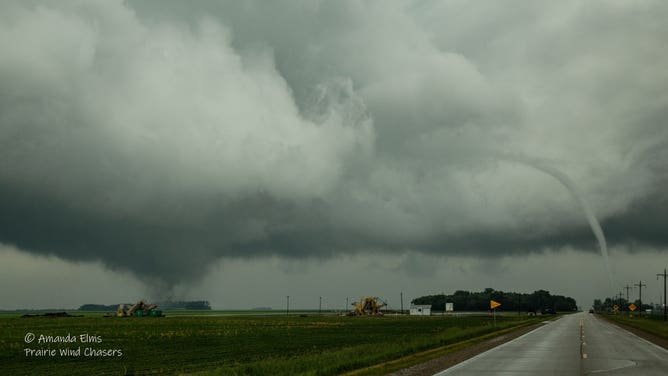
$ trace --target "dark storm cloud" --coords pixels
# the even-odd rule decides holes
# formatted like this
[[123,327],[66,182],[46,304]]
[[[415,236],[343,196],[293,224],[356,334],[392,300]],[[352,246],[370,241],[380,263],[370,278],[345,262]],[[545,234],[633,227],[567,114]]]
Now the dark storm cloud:
[[219,257],[254,257],[266,255],[301,258],[328,257],[343,253],[412,251],[492,257],[571,247],[595,251],[596,245],[581,209],[559,182],[535,169],[494,159],[501,152],[543,159],[575,181],[613,242],[666,246],[666,202],[666,147],[668,136],[665,115],[668,81],[664,67],[668,62],[664,41],[666,5],[662,3],[532,2],[493,3],[429,2],[157,2],[3,3],[0,20],[0,240],[28,252],[47,253],[71,260],[100,260],[111,268],[130,270],[143,279],[171,284],[200,277]]

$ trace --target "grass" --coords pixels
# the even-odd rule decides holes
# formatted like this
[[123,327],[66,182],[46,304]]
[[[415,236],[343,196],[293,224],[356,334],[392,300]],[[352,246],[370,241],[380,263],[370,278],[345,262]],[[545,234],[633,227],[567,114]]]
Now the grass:
[[[0,373],[17,375],[26,374],[70,375],[81,374],[178,374],[219,375],[255,374],[290,375],[331,375],[343,373],[483,336],[506,329],[540,321],[542,319],[512,316],[497,316],[497,327],[493,326],[490,316],[440,317],[398,317],[274,316],[228,316],[170,317],[168,312],[168,318],[106,318],[91,314],[81,317],[57,318],[21,318],[9,315],[0,315]],[[121,349],[123,356],[55,356],[43,357],[25,356],[25,349],[49,348],[58,350],[77,347],[97,349]],[[100,343],[67,343],[24,343],[26,333],[60,336],[88,334],[101,337]]]
[[616,315],[610,314],[604,314],[604,317],[612,321],[627,325],[644,331],[665,339],[668,339],[668,322],[663,322],[663,315],[654,315],[639,317],[635,315],[631,318],[628,313],[621,313]]
[[[464,349],[473,345],[493,338],[503,334],[511,332],[519,328],[517,327],[511,327],[503,329],[484,335],[475,337],[459,342],[452,343],[447,345],[408,355],[403,357],[345,373],[344,376],[369,376],[384,375],[415,365],[423,363],[435,358],[460,350]],[[526,322],[523,326],[529,326],[535,322]]]

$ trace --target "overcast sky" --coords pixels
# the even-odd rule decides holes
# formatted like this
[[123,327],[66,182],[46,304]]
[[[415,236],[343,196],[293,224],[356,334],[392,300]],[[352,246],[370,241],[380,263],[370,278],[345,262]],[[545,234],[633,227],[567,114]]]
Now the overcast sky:
[[[282,307],[289,294],[297,307],[315,307],[320,295],[331,308],[343,307],[344,298],[376,294],[396,303],[402,290],[410,299],[425,294],[492,288],[530,292],[540,288],[575,297],[584,308],[595,298],[613,295],[628,283],[647,280],[649,297],[659,297],[655,275],[668,265],[668,38],[668,3],[661,1],[194,1],[156,1],[3,1],[0,9],[0,281],[15,288],[0,290],[0,308],[39,307],[74,307],[86,303],[111,303],[168,298],[210,300],[215,308]],[[599,221],[609,249],[613,288],[593,229]]]

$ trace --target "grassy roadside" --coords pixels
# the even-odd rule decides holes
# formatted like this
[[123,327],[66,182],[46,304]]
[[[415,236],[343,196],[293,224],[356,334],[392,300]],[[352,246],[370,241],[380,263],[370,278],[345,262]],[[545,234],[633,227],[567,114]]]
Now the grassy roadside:
[[663,339],[668,340],[668,322],[664,322],[662,316],[654,315],[656,316],[645,316],[641,317],[635,316],[631,317],[627,314],[621,313],[619,314],[599,314],[599,316],[610,321],[626,326],[638,329],[645,332]]
[[537,324],[544,320],[540,319],[534,319],[515,326],[459,342],[420,352],[394,360],[356,370],[343,374],[346,376],[360,376],[383,375],[426,362],[433,359],[470,347],[474,345],[515,331],[525,327]]

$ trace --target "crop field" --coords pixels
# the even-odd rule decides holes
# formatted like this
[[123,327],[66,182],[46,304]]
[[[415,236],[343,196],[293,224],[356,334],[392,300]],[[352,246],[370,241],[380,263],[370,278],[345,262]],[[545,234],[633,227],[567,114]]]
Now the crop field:
[[14,315],[0,315],[0,374],[20,375],[25,374],[73,375],[108,374],[211,374],[334,375],[376,364],[429,349],[465,340],[515,326],[529,325],[542,319],[513,316],[498,316],[494,327],[490,316],[438,317],[348,317],[305,315],[283,316],[272,315],[264,316],[237,315],[179,316],[167,314],[165,318],[106,318],[91,314],[80,317],[46,318],[21,318]]

